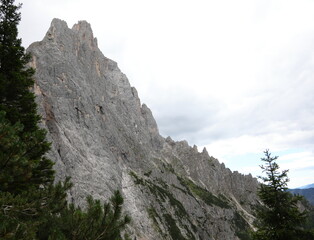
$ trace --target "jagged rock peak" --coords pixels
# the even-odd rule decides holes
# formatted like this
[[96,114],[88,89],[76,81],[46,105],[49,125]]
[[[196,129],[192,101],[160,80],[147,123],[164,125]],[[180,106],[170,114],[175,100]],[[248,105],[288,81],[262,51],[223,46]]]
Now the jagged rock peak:
[[98,39],[94,38],[92,29],[90,24],[86,21],[79,21],[78,23],[73,25],[72,30],[73,30],[77,32],[79,36],[81,41],[85,41],[87,40],[92,45],[98,46],[97,45],[97,40]]
[[207,156],[209,156],[208,152],[205,146],[202,151],[203,154]]
[[90,24],[86,21],[80,21],[76,24],[73,25],[72,29],[69,28],[66,22],[57,18],[54,18],[51,23],[50,27],[45,36],[44,40],[48,40],[57,42],[62,41],[65,37],[67,40],[69,35],[76,36],[78,41],[82,43],[83,42],[87,42],[91,48],[94,48],[98,46],[96,37],[94,38],[92,29]]
[[55,18],[54,18],[51,23],[50,27],[47,32],[45,36],[44,40],[46,39],[51,40],[55,40],[56,36],[60,36],[64,31],[68,30],[68,26],[66,22],[62,20]]
[[68,27],[67,23],[66,22],[66,21],[56,18],[54,18],[51,23],[51,28],[52,26],[55,27],[57,29],[67,29]]

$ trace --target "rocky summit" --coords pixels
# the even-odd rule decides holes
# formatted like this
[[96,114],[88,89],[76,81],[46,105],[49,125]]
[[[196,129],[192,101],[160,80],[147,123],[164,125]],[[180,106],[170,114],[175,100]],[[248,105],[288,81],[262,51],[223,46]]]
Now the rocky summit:
[[232,172],[208,153],[206,149],[199,153],[196,146],[192,147],[185,141],[174,142],[170,137],[164,138],[159,134],[158,127],[150,109],[140,101],[136,89],[131,86],[126,76],[119,69],[117,63],[105,57],[99,49],[89,23],[81,20],[70,29],[64,21],[54,18],[47,33],[42,41],[31,44],[28,50],[32,56],[31,66],[36,69],[34,90],[42,117],[42,125],[48,130],[48,140],[52,142],[52,148],[48,157],[55,162],[56,178],[62,181],[66,176],[70,176],[74,185],[69,194],[69,200],[79,205],[84,205],[86,196],[91,194],[94,198],[105,200],[111,196],[114,190],[119,189],[125,198],[124,209],[133,219],[126,232],[134,239],[140,240],[149,239],[153,240],[164,239],[174,240],[211,239],[246,239],[246,229],[251,228],[253,219],[251,206],[257,202],[256,192],[258,185],[257,180],[250,175],[244,175],[237,172]]

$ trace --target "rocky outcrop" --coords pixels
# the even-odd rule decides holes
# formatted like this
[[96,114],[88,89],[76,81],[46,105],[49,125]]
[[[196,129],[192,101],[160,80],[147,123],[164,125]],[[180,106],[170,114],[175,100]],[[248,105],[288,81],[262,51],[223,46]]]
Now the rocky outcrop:
[[43,119],[42,125],[48,130],[48,138],[53,143],[49,156],[55,163],[57,180],[61,180],[70,175],[74,184],[70,194],[70,199],[77,204],[84,204],[85,197],[89,194],[98,199],[107,199],[115,189],[121,189],[125,198],[125,209],[134,220],[127,231],[137,239],[240,239],[244,237],[244,230],[252,223],[251,207],[257,200],[256,196],[257,182],[252,176],[245,176],[236,172],[232,172],[217,160],[209,155],[205,148],[200,154],[195,147],[190,147],[185,141],[175,142],[169,137],[165,139],[159,133],[157,125],[149,108],[140,102],[136,89],[131,86],[126,76],[119,70],[117,63],[105,57],[98,48],[90,26],[87,22],[81,21],[70,29],[64,21],[54,19],[44,39],[31,45],[28,50],[32,55],[31,66],[36,69],[34,89]]

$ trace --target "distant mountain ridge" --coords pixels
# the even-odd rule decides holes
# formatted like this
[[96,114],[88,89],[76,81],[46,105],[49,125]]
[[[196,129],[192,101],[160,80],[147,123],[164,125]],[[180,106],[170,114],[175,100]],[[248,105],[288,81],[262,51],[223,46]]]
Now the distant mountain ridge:
[[311,184],[309,184],[301,187],[295,188],[298,189],[305,189],[314,188],[314,183]]
[[[294,189],[289,189],[289,193],[290,191],[291,193],[301,195],[305,197],[305,199],[307,199],[313,206],[314,204],[314,187],[310,187],[312,188],[308,188],[300,189],[302,188]],[[308,185],[306,186],[309,186],[314,185],[312,184]]]

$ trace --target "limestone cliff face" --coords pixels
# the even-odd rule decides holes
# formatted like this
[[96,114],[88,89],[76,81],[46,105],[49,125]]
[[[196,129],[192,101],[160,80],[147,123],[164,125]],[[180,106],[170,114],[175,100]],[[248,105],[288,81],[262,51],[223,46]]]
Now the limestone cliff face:
[[78,204],[84,204],[86,195],[90,194],[97,199],[107,199],[115,189],[120,189],[125,197],[125,210],[132,216],[133,220],[128,232],[140,239],[238,239],[242,237],[244,228],[248,227],[252,220],[251,207],[257,200],[256,196],[257,182],[254,178],[231,171],[208,154],[205,148],[200,154],[195,147],[190,147],[185,141],[175,142],[169,137],[165,139],[159,135],[158,128],[150,110],[146,105],[141,103],[135,88],[131,87],[127,78],[119,69],[115,62],[105,57],[98,48],[90,26],[87,22],[81,21],[70,29],[64,21],[54,19],[44,39],[31,45],[28,50],[33,56],[31,64],[36,70],[34,90],[37,96],[40,111],[43,117],[43,125],[48,131],[48,136],[53,145],[48,157],[57,162],[55,166],[57,179],[62,179],[66,176],[71,176],[74,186],[70,193],[71,200]]

